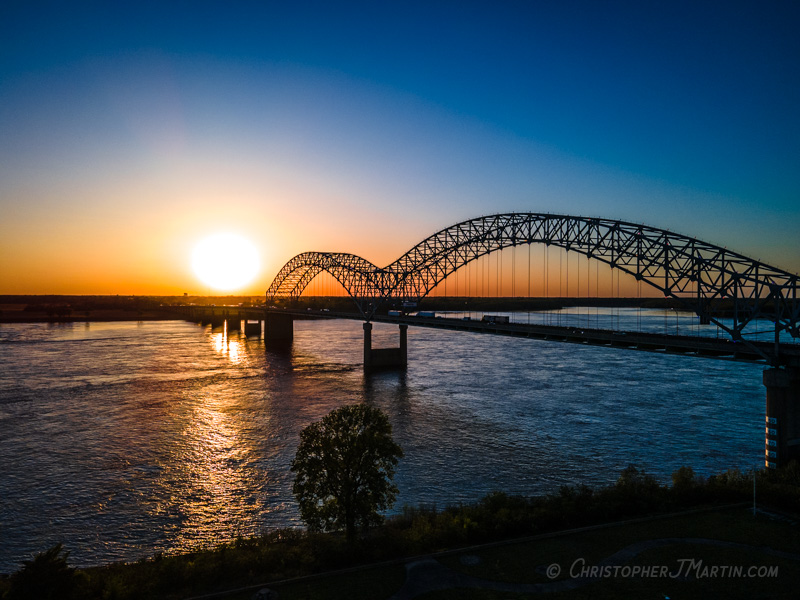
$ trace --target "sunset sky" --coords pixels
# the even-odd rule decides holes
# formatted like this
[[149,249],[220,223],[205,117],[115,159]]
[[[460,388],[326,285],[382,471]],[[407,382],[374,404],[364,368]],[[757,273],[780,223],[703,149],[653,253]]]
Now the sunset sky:
[[793,272],[800,271],[800,11],[799,2],[600,2],[590,1],[464,2],[69,2],[47,3],[9,0],[0,10],[0,294],[206,294],[208,289],[191,270],[191,252],[203,237],[233,231],[253,241],[262,262],[259,276],[239,293],[262,294],[282,265],[298,252],[313,250],[352,252],[383,266],[435,231],[461,220],[496,212],[529,211],[613,218],[662,227],[718,244]]

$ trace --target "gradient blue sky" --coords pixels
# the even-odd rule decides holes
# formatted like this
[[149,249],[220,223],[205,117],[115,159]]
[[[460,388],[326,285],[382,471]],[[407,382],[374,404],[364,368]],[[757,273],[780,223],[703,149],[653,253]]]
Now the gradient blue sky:
[[550,212],[621,219],[669,229],[716,243],[796,273],[800,268],[800,2],[478,2],[46,3],[5,1],[0,16],[0,293],[205,293],[189,269],[190,250],[201,237],[220,230],[242,232],[258,245],[265,268],[247,292],[261,294],[284,261],[307,249],[353,252],[384,265],[432,232],[465,218],[505,211]]

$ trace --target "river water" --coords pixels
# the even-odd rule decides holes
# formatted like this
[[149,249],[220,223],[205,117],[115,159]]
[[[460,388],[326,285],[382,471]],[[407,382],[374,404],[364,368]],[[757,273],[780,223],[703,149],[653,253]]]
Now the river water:
[[[521,495],[554,492],[563,484],[610,484],[630,462],[667,481],[673,470],[686,464],[705,475],[735,467],[747,470],[763,462],[764,391],[760,365],[410,327],[408,372],[362,373],[362,325],[355,321],[295,321],[295,340],[288,355],[268,351],[262,342],[179,321],[132,323],[11,324],[0,326],[0,572],[11,573],[33,554],[63,541],[74,565],[87,566],[206,546],[232,538],[301,524],[291,492],[290,466],[302,427],[344,404],[366,401],[387,411],[404,455],[395,478],[400,491],[396,506],[473,501],[495,489]],[[373,347],[397,345],[397,327],[375,323]]]

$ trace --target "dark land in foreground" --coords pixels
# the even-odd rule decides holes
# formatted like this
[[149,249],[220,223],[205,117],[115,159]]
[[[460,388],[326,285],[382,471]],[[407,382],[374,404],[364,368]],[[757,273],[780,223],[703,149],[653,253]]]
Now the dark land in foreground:
[[[227,306],[256,307],[265,305],[265,296],[99,296],[77,295],[0,295],[0,323],[27,322],[80,322],[165,320],[179,318],[173,306]],[[428,297],[421,301],[418,308],[427,310],[450,311],[500,311],[517,312],[554,310],[574,306],[664,308],[684,309],[687,307],[672,299],[658,298],[520,298],[489,297],[485,298],[450,297]],[[270,301],[270,306],[305,309],[327,309],[337,312],[358,312],[352,298],[341,296],[304,296],[293,300],[277,299]],[[399,302],[387,302],[382,311],[401,307]]]
[[[471,598],[475,599],[558,598],[796,598],[800,571],[800,465],[793,463],[781,470],[743,473],[735,470],[703,479],[685,467],[675,472],[669,487],[634,467],[626,468],[615,485],[597,489],[564,486],[555,494],[529,498],[492,493],[476,504],[445,507],[408,508],[379,527],[363,532],[355,543],[348,543],[340,533],[314,533],[291,528],[252,539],[241,538],[203,551],[179,555],[158,555],[132,563],[76,570],[68,566],[61,548],[50,549],[9,578],[0,579],[0,596],[6,600],[25,598],[91,599],[178,598],[211,594],[218,598],[249,599],[264,586],[276,591],[281,599]],[[575,571],[585,565],[651,568],[647,573],[668,571],[668,576],[623,576],[576,580]],[[754,475],[758,492],[759,514],[752,513]],[[547,568],[558,564],[559,574]]]

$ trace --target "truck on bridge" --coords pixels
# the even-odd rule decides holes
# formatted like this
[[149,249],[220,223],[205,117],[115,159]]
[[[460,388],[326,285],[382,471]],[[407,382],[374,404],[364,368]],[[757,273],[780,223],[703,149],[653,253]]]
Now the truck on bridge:
[[506,324],[510,323],[510,317],[502,315],[484,315],[482,318],[482,322],[496,324]]

